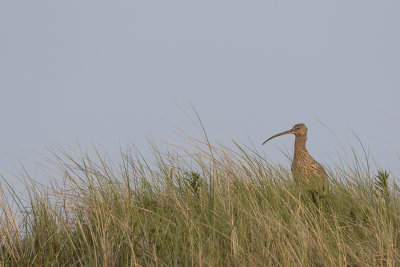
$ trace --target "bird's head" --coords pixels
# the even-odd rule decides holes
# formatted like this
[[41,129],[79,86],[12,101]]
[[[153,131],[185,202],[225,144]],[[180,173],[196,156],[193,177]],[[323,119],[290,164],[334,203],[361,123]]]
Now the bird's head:
[[279,133],[269,138],[265,141],[264,140],[263,145],[268,141],[276,137],[287,134],[293,134],[297,137],[306,137],[307,133],[307,127],[302,123],[294,125],[292,129]]

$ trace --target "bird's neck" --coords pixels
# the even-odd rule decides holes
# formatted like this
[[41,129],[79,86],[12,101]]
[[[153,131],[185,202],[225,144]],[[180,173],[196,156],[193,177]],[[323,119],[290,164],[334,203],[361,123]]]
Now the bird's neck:
[[306,145],[307,137],[305,136],[296,136],[295,141],[295,145],[294,150],[295,156],[304,152],[307,153]]

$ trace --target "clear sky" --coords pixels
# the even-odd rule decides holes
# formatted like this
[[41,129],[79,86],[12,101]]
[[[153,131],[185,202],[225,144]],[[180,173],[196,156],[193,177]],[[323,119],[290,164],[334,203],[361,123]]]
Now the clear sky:
[[286,1],[222,1],[216,0],[186,1],[122,1],[78,0],[59,1],[0,1],[0,123],[0,170],[2,174],[16,173],[19,161],[25,164],[36,160],[38,156],[30,151],[45,151],[45,147],[56,143],[68,149],[74,148],[77,139],[84,147],[95,145],[111,154],[132,143],[146,151],[146,138],[152,135],[157,142],[167,138],[179,140],[175,132],[178,127],[197,137],[197,129],[177,105],[193,115],[190,104],[194,105],[202,119],[212,140],[230,145],[229,136],[242,143],[253,142],[269,158],[279,161],[283,158],[278,149],[292,150],[293,137],[282,137],[261,148],[261,143],[269,136],[292,127],[296,123],[305,122],[309,129],[308,148],[312,155],[324,164],[329,164],[339,148],[336,138],[319,121],[324,122],[344,143],[348,140],[357,147],[353,131],[358,135],[365,146],[382,166],[394,169],[399,168],[400,137],[400,0]]

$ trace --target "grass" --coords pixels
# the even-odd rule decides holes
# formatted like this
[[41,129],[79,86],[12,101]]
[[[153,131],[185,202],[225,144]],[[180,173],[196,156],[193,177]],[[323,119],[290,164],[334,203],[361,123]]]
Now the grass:
[[119,163],[112,162],[98,153],[93,158],[82,152],[82,157],[74,158],[60,148],[48,158],[55,173],[51,183],[43,186],[26,175],[25,181],[29,199],[25,199],[3,180],[0,204],[0,263],[4,266],[57,266],[70,265],[107,266],[288,266],[394,266],[400,264],[400,191],[387,170],[372,176],[365,164],[355,157],[355,164],[341,164],[329,170],[331,189],[324,203],[317,207],[304,189],[298,187],[292,180],[290,171],[279,166],[273,165],[252,149],[235,144],[234,149],[211,146],[208,142],[193,141],[192,152],[180,147],[163,155],[155,146],[153,160],[145,160],[135,149],[122,153]]

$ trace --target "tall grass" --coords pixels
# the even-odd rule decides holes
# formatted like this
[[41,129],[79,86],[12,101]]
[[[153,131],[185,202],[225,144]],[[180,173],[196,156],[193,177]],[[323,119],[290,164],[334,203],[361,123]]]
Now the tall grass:
[[[150,161],[145,159],[134,149],[122,153],[119,162],[112,162],[97,152],[95,158],[83,153],[80,158],[72,157],[60,148],[48,158],[56,173],[51,184],[41,185],[27,175],[25,179],[28,199],[18,193],[3,180],[0,219],[0,263],[4,266],[46,266],[78,265],[101,266],[191,266],[195,265],[218,266],[392,266],[400,265],[400,194],[389,173],[383,171],[375,176],[371,175],[360,159],[350,166],[339,165],[330,170],[330,192],[322,205],[316,206],[304,189],[298,187],[293,181],[289,170],[269,163],[254,150],[235,144],[234,148],[211,146],[208,142],[194,141],[191,151],[177,147],[163,154],[154,146],[154,156]],[[4,189],[13,197],[6,199]],[[19,207],[16,213],[13,204]]]

